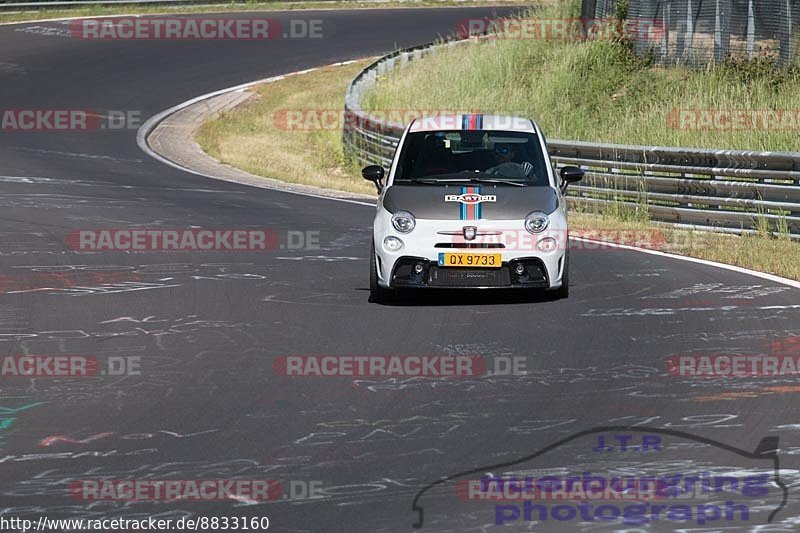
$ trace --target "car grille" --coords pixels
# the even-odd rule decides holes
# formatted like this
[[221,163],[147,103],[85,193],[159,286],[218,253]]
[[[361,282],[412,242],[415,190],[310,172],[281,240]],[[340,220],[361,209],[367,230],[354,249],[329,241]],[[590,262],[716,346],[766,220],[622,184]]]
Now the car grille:
[[428,283],[431,287],[497,287],[510,286],[511,282],[508,267],[492,269],[447,268],[441,268],[437,266],[431,266]]
[[505,245],[501,243],[483,243],[461,242],[457,242],[455,243],[436,243],[434,248],[443,248],[466,249],[490,249],[505,248]]
[[[537,258],[521,258],[504,264],[499,268],[478,268],[440,267],[435,263],[424,258],[408,257],[401,257],[396,263],[392,277],[391,286],[398,288],[427,287],[450,288],[485,287],[516,287],[547,288],[549,284],[546,270],[543,263]],[[516,271],[517,264],[523,264],[524,272],[520,275]],[[415,272],[415,267],[419,267],[420,273]]]

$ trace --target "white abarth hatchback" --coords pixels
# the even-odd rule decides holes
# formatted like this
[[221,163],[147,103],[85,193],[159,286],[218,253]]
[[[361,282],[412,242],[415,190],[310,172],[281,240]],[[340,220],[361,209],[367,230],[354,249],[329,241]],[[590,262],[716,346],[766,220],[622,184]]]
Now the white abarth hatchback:
[[362,170],[363,178],[375,183],[379,193],[370,258],[370,301],[381,302],[398,290],[430,288],[500,288],[553,290],[557,297],[568,297],[568,223],[564,194],[567,184],[582,179],[584,170],[571,166],[563,167],[557,177],[549,158],[545,141],[538,126],[530,119],[504,116],[471,114],[438,116],[416,119],[405,130],[397,147],[388,176],[384,185],[384,169],[374,164]]

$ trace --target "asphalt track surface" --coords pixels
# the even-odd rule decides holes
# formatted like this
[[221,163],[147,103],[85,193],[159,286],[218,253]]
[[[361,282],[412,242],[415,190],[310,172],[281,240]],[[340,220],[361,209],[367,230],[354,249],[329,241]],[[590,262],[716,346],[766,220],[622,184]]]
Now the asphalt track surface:
[[[0,506],[4,517],[89,518],[267,516],[277,531],[410,531],[418,517],[411,504],[420,489],[442,477],[515,460],[577,432],[600,426],[642,426],[680,431],[752,452],[763,437],[779,437],[780,476],[789,489],[789,504],[778,513],[768,531],[794,531],[798,526],[795,489],[800,448],[797,386],[794,378],[700,379],[670,377],[664,360],[672,355],[798,353],[800,290],[749,275],[628,250],[577,250],[572,253],[572,296],[562,301],[473,294],[411,299],[387,307],[367,303],[367,261],[372,207],[240,186],[184,173],[152,160],[135,145],[135,130],[82,132],[1,132],[0,145],[0,354],[90,354],[99,357],[141,357],[141,375],[62,379],[1,377],[0,393]],[[34,23],[0,27],[0,100],[3,108],[139,110],[143,119],[199,94],[277,74],[375,54],[449,33],[459,19],[490,14],[490,9],[435,9],[277,14],[277,18],[322,18],[334,32],[321,40],[250,42],[84,41],[67,37],[62,23]],[[486,359],[526,357],[527,376],[477,376],[469,379],[287,378],[274,374],[273,360],[286,354],[381,355],[415,354],[479,355]],[[259,252],[73,252],[64,242],[70,230],[90,228],[271,228],[285,241],[287,231],[319,232],[320,249]],[[67,494],[74,480],[95,479],[277,479],[284,485],[315,482],[322,486],[321,498],[268,501],[83,501]],[[659,453],[592,452],[586,447],[562,446],[534,460],[526,472],[597,472],[614,465],[636,471],[644,462],[665,472],[750,468],[753,459],[689,440]],[[437,488],[421,495],[427,531],[482,531],[491,528],[495,511]],[[702,529],[693,522],[656,521],[642,527],[613,522],[550,521],[536,524],[520,520],[504,526],[507,530]],[[720,520],[704,530],[750,530],[763,522],[780,497],[754,507],[750,521]]]

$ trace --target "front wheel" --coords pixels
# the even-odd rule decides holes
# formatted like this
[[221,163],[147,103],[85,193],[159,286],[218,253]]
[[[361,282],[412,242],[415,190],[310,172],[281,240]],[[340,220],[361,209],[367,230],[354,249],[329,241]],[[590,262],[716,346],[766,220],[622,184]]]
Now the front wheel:
[[371,245],[370,254],[370,291],[369,302],[374,303],[384,303],[388,301],[392,293],[393,292],[378,285],[377,266],[375,256],[374,240]]

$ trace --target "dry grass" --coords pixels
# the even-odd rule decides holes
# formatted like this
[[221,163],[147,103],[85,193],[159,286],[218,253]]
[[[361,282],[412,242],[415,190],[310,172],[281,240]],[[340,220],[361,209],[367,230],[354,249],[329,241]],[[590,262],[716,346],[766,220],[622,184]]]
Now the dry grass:
[[[345,159],[341,142],[341,113],[346,85],[367,62],[360,62],[351,65],[327,68],[262,86],[257,89],[257,95],[232,111],[204,124],[198,133],[197,140],[204,150],[221,161],[253,174],[295,183],[315,185],[320,187],[372,194],[375,187],[361,178],[358,169],[349,164]],[[302,111],[305,129],[286,129],[286,111]],[[325,117],[331,127],[319,128],[309,118]]]

